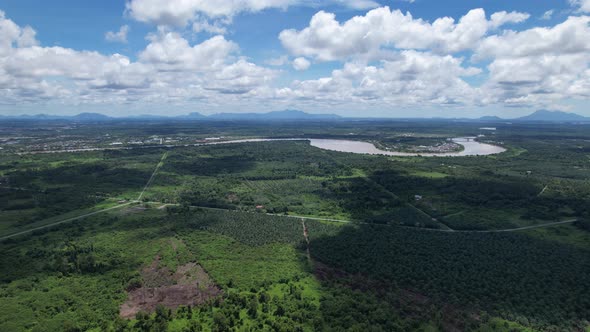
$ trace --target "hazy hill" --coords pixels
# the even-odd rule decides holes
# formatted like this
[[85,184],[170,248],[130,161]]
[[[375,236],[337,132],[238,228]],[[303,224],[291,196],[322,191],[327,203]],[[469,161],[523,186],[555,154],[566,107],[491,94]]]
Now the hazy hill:
[[[70,120],[79,121],[103,121],[113,119],[103,114],[97,113],[81,113],[79,114],[68,118],[72,119]],[[67,118],[69,117],[65,117],[63,118]]]
[[311,114],[296,110],[285,110],[283,111],[275,111],[267,113],[222,113],[214,114],[208,117],[209,119],[222,120],[306,120],[337,119],[341,118],[340,116],[333,114]]
[[559,111],[539,110],[527,116],[515,119],[519,121],[538,122],[585,122],[590,121],[590,118],[579,115],[578,114]]
[[497,116],[485,116],[478,119],[479,121],[494,122],[501,121],[505,121],[505,120]]

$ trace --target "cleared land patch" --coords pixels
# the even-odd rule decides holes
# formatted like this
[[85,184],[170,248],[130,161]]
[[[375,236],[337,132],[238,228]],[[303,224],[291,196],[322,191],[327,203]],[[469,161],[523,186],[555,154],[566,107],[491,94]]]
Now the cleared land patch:
[[137,288],[128,289],[128,295],[127,300],[120,306],[120,316],[124,318],[133,318],[139,312],[153,312],[159,304],[171,309],[175,309],[182,305],[187,306],[194,306],[201,305],[221,295],[222,291],[212,280],[204,269],[197,262],[192,262],[179,266],[175,272],[166,267],[160,266],[160,256],[157,256],[151,265],[142,269],[141,273],[142,285]]

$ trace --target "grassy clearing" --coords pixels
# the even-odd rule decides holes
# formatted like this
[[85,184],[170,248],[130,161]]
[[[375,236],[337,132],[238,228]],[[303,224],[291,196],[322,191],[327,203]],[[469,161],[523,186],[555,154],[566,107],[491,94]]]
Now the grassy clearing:
[[180,237],[187,246],[189,250],[197,254],[200,262],[216,282],[222,285],[232,285],[241,289],[255,288],[265,282],[277,282],[282,279],[291,279],[300,273],[301,262],[304,258],[301,252],[297,252],[293,247],[287,245],[273,244],[257,247],[251,247],[240,243],[231,238],[206,232],[193,232],[188,234],[181,234]]
[[437,179],[444,178],[450,175],[447,174],[438,172],[434,172],[418,171],[419,172],[414,172],[410,173],[410,175],[420,177],[428,178],[433,179]]
[[540,228],[526,231],[527,234],[533,237],[548,241],[553,241],[569,245],[573,245],[581,248],[590,249],[590,232],[581,231],[573,225],[562,225],[548,228]]

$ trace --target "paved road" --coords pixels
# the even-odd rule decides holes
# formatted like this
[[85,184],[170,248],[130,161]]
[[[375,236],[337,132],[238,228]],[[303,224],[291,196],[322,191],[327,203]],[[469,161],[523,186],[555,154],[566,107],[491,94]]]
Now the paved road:
[[26,230],[8,235],[0,237],[0,241],[1,241],[21,235],[29,233],[38,230],[47,228],[61,224],[81,219],[98,214],[108,211],[116,209],[136,203],[136,201],[132,201],[127,203],[118,205],[108,208],[96,211],[78,216],[62,220],[49,224]]

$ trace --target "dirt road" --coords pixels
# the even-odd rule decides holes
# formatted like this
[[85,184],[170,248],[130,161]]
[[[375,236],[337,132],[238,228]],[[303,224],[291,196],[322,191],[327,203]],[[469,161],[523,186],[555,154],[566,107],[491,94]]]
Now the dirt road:
[[29,233],[34,231],[43,229],[55,226],[61,224],[81,219],[98,214],[117,209],[136,203],[137,202],[133,201],[127,203],[118,205],[108,208],[81,215],[79,216],[66,219],[34,228],[22,231],[1,237],[0,236],[0,241],[1,241],[21,235]]

